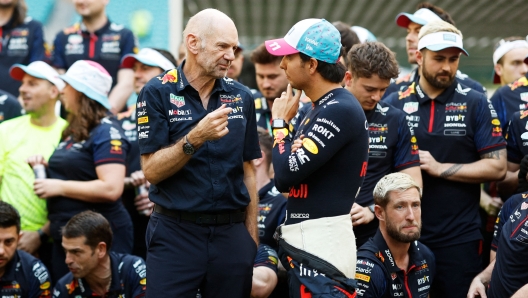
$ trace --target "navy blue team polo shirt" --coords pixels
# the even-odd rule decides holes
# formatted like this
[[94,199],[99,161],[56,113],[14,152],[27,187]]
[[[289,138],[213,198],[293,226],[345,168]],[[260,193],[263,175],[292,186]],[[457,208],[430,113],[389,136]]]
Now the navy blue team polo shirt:
[[[289,133],[278,131],[273,149],[273,164],[275,172],[275,185],[280,192],[289,192],[287,203],[287,216],[285,224],[294,224],[309,219],[342,215],[349,213],[362,184],[367,170],[368,148],[368,125],[363,110],[357,100],[347,89],[337,88],[327,93],[313,103],[313,107],[300,122],[294,139],[298,139],[300,135],[304,135],[303,144],[295,153],[291,153],[292,140],[285,135]],[[278,135],[286,136],[281,139]]]
[[271,181],[258,191],[259,199],[258,210],[259,208],[258,221],[259,237],[260,243],[265,244],[278,251],[278,242],[273,238],[276,228],[284,221],[286,210],[286,198],[275,188],[274,183]]
[[516,164],[520,164],[524,156],[528,154],[528,111],[521,112],[514,112],[511,118],[507,129],[507,133],[505,137],[507,141],[507,157],[508,161]]
[[432,283],[436,272],[436,267],[434,255],[429,248],[418,241],[414,241],[410,244],[409,251],[409,263],[407,271],[403,270],[396,265],[390,250],[385,241],[379,229],[373,238],[372,238],[359,249],[357,258],[355,278],[358,284],[356,291],[358,297],[412,297],[427,298]]
[[[110,287],[103,297],[110,298],[119,298],[123,297],[138,298],[145,296],[146,288],[146,265],[143,259],[132,255],[120,254],[113,252],[109,252],[111,267],[111,282]],[[76,279],[70,271],[58,281],[54,288],[54,298],[81,297],[101,297],[92,291],[84,278]]]
[[137,52],[137,43],[133,33],[122,25],[111,23],[109,19],[106,24],[100,29],[91,34],[82,23],[77,23],[70,27],[65,29],[57,34],[54,43],[54,48],[52,56],[52,65],[57,68],[66,70],[75,62],[79,60],[89,60],[94,61],[102,65],[113,78],[112,88],[117,82],[117,73],[120,68],[121,60],[124,55]]
[[16,98],[12,95],[4,91],[0,90],[0,123],[4,122],[3,121],[11,119],[22,115],[22,107]]
[[[454,81],[452,85],[436,98],[432,100],[425,94],[417,83],[412,84],[401,92],[391,94],[385,101],[407,113],[421,150],[429,151],[436,160],[441,163],[454,163],[465,164],[478,161],[483,154],[505,148],[506,144],[503,138],[500,123],[492,106],[483,94]],[[459,244],[481,239],[479,210],[480,190],[480,184],[475,184],[450,181],[446,179],[432,177],[422,170],[423,185],[422,210],[423,229],[421,241],[430,247],[445,247],[451,245]]]
[[45,53],[42,24],[39,22],[29,17],[25,18],[24,23],[14,26],[14,15],[9,22],[0,27],[0,88],[15,96],[19,95],[19,89],[21,82],[13,79],[9,74],[9,70],[12,65],[18,63],[23,65],[27,65],[35,61],[41,61],[45,59]]
[[491,245],[491,250],[497,251],[498,244],[503,227],[505,223],[509,221],[510,217],[514,212],[519,204],[523,201],[528,198],[528,193],[520,193],[514,195],[507,199],[501,208],[498,214],[494,227],[494,233]]
[[525,199],[514,208],[512,213],[504,224],[498,242],[496,261],[493,270],[487,294],[488,298],[495,298],[510,297],[519,289],[528,283],[528,270],[526,270],[528,255],[528,199]]
[[247,207],[250,201],[248,191],[243,181],[243,162],[261,157],[256,126],[254,100],[250,90],[245,86],[229,78],[216,79],[206,110],[203,106],[199,94],[188,82],[182,70],[184,63],[176,69],[170,70],[149,81],[139,94],[137,105],[137,117],[139,146],[141,154],[151,153],[175,143],[182,138],[209,113],[217,109],[223,104],[234,110],[228,116],[228,134],[218,140],[205,142],[179,171],[156,185],[152,184],[149,191],[150,200],[168,209],[195,212],[213,212],[230,211]]
[[[384,176],[390,173],[403,170],[411,167],[415,167],[419,166],[419,152],[416,138],[412,128],[408,125],[408,121],[404,112],[384,102],[379,102],[374,110],[365,112],[369,126],[369,158],[368,162],[367,173],[359,194],[355,202],[364,207],[374,204],[373,197],[373,191],[378,181]],[[358,247],[375,234],[378,227],[378,221],[375,217],[370,223],[357,226],[354,226],[354,232],[357,238]],[[408,115],[407,118],[413,117]]]
[[[382,99],[395,92],[401,91],[407,87],[414,82],[416,82],[419,80],[419,76],[417,72],[418,68],[416,68],[408,74],[392,82],[387,89]],[[469,87],[477,91],[487,95],[487,89],[478,82],[472,79],[467,75],[463,73],[459,70],[457,70],[455,77],[457,81],[461,84]]]
[[0,279],[0,297],[31,297],[48,298],[52,296],[50,276],[48,271],[41,261],[29,254],[21,250],[17,250],[10,262],[6,265],[4,275]]
[[512,115],[516,112],[520,111],[524,111],[528,109],[528,74],[520,78],[516,81],[500,88],[494,93],[490,100],[496,111],[503,128],[504,129],[511,119]]

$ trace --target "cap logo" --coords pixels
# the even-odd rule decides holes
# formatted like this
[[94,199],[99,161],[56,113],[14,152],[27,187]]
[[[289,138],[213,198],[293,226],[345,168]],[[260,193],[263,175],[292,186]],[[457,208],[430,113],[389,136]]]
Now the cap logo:
[[275,51],[281,48],[281,47],[278,42],[274,42],[274,43],[269,44],[269,48],[270,47],[272,51]]
[[318,42],[314,40],[307,37],[305,37],[305,41],[315,46],[318,46],[319,44]]
[[443,34],[443,39],[446,41],[456,42],[456,36],[451,34]]

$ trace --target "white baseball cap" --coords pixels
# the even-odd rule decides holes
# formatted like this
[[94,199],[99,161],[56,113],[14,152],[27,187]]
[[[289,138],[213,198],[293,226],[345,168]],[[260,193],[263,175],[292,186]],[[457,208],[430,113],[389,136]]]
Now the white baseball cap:
[[93,61],[85,60],[78,60],[69,68],[65,74],[60,76],[60,78],[70,85],[76,90],[84,94],[88,97],[94,100],[109,110],[111,107],[108,99],[108,95],[112,85],[112,78],[108,72],[99,64]]
[[26,66],[21,64],[15,64],[9,69],[9,73],[12,78],[16,80],[21,81],[25,74],[41,79],[47,80],[57,87],[60,92],[64,88],[65,84],[63,80],[59,78],[59,73],[52,67],[46,63],[42,61],[35,61]]
[[143,48],[136,54],[128,54],[123,57],[121,61],[121,67],[126,68],[132,68],[135,62],[138,61],[146,65],[155,67],[159,67],[165,71],[176,68],[176,66],[160,53],[154,49],[148,48]]
[[431,21],[438,20],[442,20],[439,16],[432,11],[426,8],[421,8],[413,14],[405,13],[401,13],[397,15],[396,20],[396,24],[401,27],[407,28],[410,22],[413,22],[423,26],[424,25]]
[[[496,65],[497,63],[505,54],[514,49],[521,48],[528,48],[528,40],[520,40],[506,41],[503,39],[499,41],[499,45],[495,50],[493,54],[493,64]],[[496,73],[494,69],[493,76],[493,83],[495,84],[499,84],[500,82],[500,78]],[[527,63],[527,61],[525,58],[525,63]]]
[[421,49],[426,48],[432,51],[439,51],[444,49],[453,47],[458,48],[467,56],[469,56],[467,52],[463,47],[462,36],[453,32],[441,31],[443,32],[437,32],[428,34],[424,36],[419,40],[418,45],[418,50],[423,50]]

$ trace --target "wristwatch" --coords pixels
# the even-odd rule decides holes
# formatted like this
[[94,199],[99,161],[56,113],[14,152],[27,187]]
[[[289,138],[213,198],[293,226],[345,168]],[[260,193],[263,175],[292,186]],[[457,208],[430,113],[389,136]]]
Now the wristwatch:
[[189,155],[193,155],[196,151],[196,150],[193,145],[191,145],[188,141],[187,136],[186,134],[183,146],[183,150],[184,154]]
[[273,119],[272,122],[272,126],[271,124],[272,129],[275,129],[288,128],[288,123],[283,119],[277,118],[279,119]]
[[375,214],[375,204],[371,204],[373,205],[369,205],[368,207],[370,211],[374,214]]

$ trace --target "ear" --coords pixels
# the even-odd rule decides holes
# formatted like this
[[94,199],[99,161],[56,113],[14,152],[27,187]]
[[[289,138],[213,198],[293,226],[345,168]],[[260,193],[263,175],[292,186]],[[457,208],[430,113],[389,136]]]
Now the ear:
[[257,167],[264,163],[265,158],[265,154],[261,149],[261,153],[262,157],[260,158],[259,158],[252,160],[253,163],[255,167]]
[[352,83],[353,76],[351,72],[347,70],[345,74],[345,78],[344,76],[345,81],[345,85],[346,87],[350,87]]
[[416,50],[416,51],[415,55],[416,59],[418,65],[421,66],[423,65],[423,61],[424,57],[422,52],[420,50]]
[[317,66],[318,66],[318,61],[314,58],[310,58],[309,65],[309,73],[313,75],[314,74],[315,74]]
[[384,212],[385,212],[383,208],[381,206],[377,205],[375,205],[375,213],[376,219],[377,217],[379,221],[385,221],[384,216]]
[[494,67],[495,73],[500,77],[502,74],[502,67],[503,69],[502,65],[497,63]]
[[190,52],[196,55],[199,51],[201,47],[201,41],[199,37],[195,34],[194,33],[189,33],[186,37],[185,39],[185,43],[188,50]]
[[51,99],[52,98],[57,99],[60,93],[58,89],[55,85],[52,85],[50,92]]
[[96,251],[98,258],[103,258],[107,253],[107,247],[105,242],[99,242],[96,247]]

